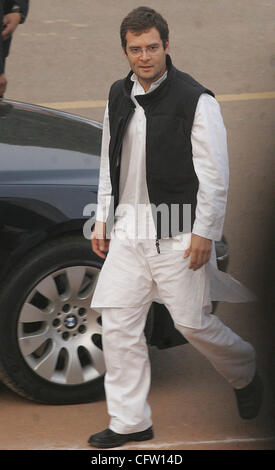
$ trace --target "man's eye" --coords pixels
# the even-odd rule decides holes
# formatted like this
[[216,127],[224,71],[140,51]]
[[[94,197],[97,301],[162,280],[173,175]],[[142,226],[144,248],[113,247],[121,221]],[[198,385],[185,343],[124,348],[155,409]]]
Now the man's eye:
[[155,46],[149,46],[149,50],[154,52],[155,51],[160,47],[157,45],[153,45]]

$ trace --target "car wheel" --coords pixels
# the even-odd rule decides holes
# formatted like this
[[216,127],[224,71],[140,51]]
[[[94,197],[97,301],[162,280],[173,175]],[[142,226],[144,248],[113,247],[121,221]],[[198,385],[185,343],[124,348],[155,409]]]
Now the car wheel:
[[101,318],[99,313],[89,307],[102,264],[97,256],[93,254],[89,241],[80,236],[68,236],[48,242],[32,251],[13,271],[13,273],[1,288],[0,299],[0,372],[2,380],[17,393],[32,400],[52,404],[63,404],[88,402],[97,399],[103,391],[103,381],[105,366],[101,342]]

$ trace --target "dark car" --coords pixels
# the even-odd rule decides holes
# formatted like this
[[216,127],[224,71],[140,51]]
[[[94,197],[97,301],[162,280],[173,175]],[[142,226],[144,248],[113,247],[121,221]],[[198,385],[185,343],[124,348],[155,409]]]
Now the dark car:
[[[101,316],[89,307],[103,260],[92,252],[91,243],[83,236],[83,226],[90,220],[84,209],[90,204],[96,204],[99,173],[102,127],[100,123],[66,113],[27,104],[3,100],[0,104],[0,277],[0,379],[20,395],[36,401],[53,404],[81,403],[95,400],[102,390],[105,366],[101,340]],[[166,348],[186,343],[185,339],[174,327],[170,314],[162,304],[152,303],[145,328],[145,334],[148,345]],[[228,259],[226,240],[216,243],[218,267],[226,270]]]

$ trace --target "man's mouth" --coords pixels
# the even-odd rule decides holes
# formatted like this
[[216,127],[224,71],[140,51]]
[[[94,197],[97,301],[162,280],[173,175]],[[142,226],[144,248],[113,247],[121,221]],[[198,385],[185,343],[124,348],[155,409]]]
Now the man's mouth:
[[153,67],[151,66],[140,66],[140,69],[145,70],[143,71],[149,70]]

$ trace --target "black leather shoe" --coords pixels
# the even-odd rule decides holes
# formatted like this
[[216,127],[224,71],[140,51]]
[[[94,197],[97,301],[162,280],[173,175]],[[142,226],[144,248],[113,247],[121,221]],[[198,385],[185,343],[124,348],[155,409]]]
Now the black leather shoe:
[[251,419],[255,418],[258,414],[263,400],[263,384],[259,376],[256,372],[254,377],[252,381],[245,387],[241,389],[234,389],[236,396],[239,413],[242,419]]
[[93,446],[103,448],[108,448],[121,446],[127,442],[132,441],[142,441],[151,439],[154,437],[152,427],[150,427],[145,430],[140,432],[125,434],[120,434],[113,431],[108,428],[103,431],[90,436],[88,443]]

